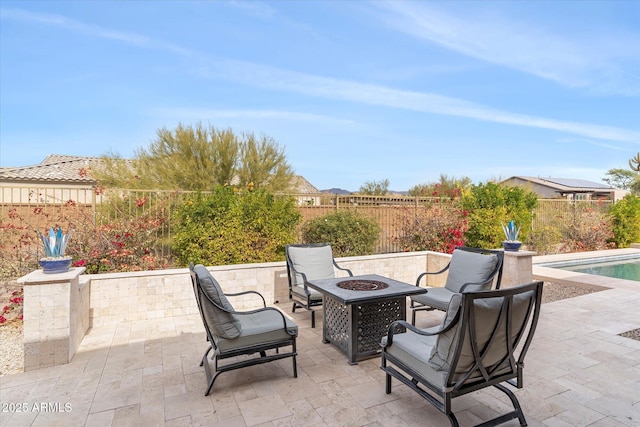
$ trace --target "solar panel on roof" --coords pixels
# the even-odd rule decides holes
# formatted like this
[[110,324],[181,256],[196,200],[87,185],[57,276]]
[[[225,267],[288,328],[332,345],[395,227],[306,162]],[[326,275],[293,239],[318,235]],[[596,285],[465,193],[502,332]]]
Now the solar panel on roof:
[[575,188],[593,188],[610,189],[610,187],[606,185],[585,180],[578,179],[558,178],[546,178],[543,180],[557,184]]

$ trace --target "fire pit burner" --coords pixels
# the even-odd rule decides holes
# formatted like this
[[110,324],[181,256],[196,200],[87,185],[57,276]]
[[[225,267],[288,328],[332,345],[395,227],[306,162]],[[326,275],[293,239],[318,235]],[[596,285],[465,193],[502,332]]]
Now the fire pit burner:
[[372,280],[346,280],[338,283],[337,282],[337,286],[343,289],[357,291],[370,291],[381,290],[387,288],[388,284],[380,281]]

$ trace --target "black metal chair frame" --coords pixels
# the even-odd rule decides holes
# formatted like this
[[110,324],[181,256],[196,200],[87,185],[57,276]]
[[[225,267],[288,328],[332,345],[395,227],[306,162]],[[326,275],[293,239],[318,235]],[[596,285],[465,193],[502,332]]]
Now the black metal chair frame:
[[[466,283],[461,288],[462,293],[468,286],[481,286],[493,281],[497,276],[495,289],[500,289],[503,271],[504,257],[504,250],[496,250],[459,246],[456,249],[474,253],[489,254],[497,255],[498,261],[494,269],[485,281],[476,283]],[[410,306],[412,313],[411,325],[415,325],[416,313],[418,311],[428,311],[435,310],[436,308],[421,304],[411,299]],[[420,286],[420,282],[422,278],[428,275],[435,275],[445,273],[449,268],[452,262],[449,262],[443,269],[433,272],[424,272],[419,275],[416,281],[416,286]]]
[[[193,264],[190,265],[190,273],[195,296],[208,341],[210,345],[201,359],[200,366],[204,366],[208,385],[204,395],[209,396],[216,379],[221,373],[253,365],[261,364],[285,358],[291,357],[293,366],[293,377],[297,379],[296,346],[296,335],[290,335],[289,339],[249,346],[220,352],[216,356],[216,346],[213,333],[206,320],[202,308],[202,297],[218,309],[225,312],[240,316],[253,314],[263,311],[275,311],[283,318],[283,329],[287,329],[285,317],[278,309],[271,307],[266,307],[266,302],[262,294],[256,291],[248,291],[237,293],[223,294],[228,297],[252,294],[257,294],[262,301],[263,308],[247,311],[229,311],[214,302],[202,289],[196,273],[193,269]],[[221,365],[219,361],[229,358],[242,355],[252,355],[258,352],[260,356]],[[213,351],[211,358],[214,362],[214,372],[213,376],[207,357]],[[280,354],[279,349],[290,345],[292,347],[290,352]],[[275,349],[276,353],[269,355],[265,351]]]
[[[295,313],[296,308],[303,308],[311,312],[311,327],[315,329],[315,312],[312,307],[322,306],[322,299],[312,299],[307,284],[308,280],[306,274],[298,271],[293,267],[293,263],[289,256],[288,251],[288,247],[307,248],[312,248],[316,247],[331,246],[327,243],[313,243],[311,244],[292,244],[286,245],[286,259],[289,293],[289,299],[293,302],[292,313]],[[293,287],[295,282],[295,272],[301,275],[304,281],[304,290],[306,294],[306,299],[293,291]],[[350,277],[354,275],[351,270],[346,268],[340,267],[333,257],[333,266],[339,270],[346,271]]]
[[[507,395],[515,410],[478,425],[484,427],[498,425],[517,417],[522,426],[527,425],[522,409],[514,393],[502,383],[506,383],[517,388],[523,388],[523,379],[524,359],[530,346],[538,321],[540,310],[543,282],[537,281],[511,288],[463,293],[461,305],[455,317],[447,324],[437,331],[421,330],[405,321],[395,321],[390,326],[386,341],[387,346],[392,345],[394,333],[398,333],[396,328],[403,327],[414,333],[422,335],[438,335],[447,331],[460,322],[454,342],[455,348],[443,388],[433,384],[414,369],[387,353],[384,344],[381,359],[381,368],[386,374],[386,394],[391,393],[391,377],[398,379],[428,401],[447,416],[452,426],[457,427],[459,424],[452,410],[452,399],[492,385]],[[484,365],[484,357],[489,354],[500,325],[512,328],[511,308],[514,296],[530,291],[534,292],[522,327],[512,340],[511,334],[507,334],[507,354],[501,363],[508,363],[508,372],[497,375]],[[478,300],[497,297],[504,298],[499,317],[507,319],[504,323],[498,321],[485,348],[479,347],[475,337],[476,323],[484,320],[474,317],[474,303]],[[473,367],[464,372],[456,372],[466,334],[469,335],[474,359]],[[522,346],[516,359],[516,348],[523,337],[526,337]],[[407,374],[406,376],[393,367],[388,365],[389,361]],[[468,379],[471,375],[481,373],[481,378]]]

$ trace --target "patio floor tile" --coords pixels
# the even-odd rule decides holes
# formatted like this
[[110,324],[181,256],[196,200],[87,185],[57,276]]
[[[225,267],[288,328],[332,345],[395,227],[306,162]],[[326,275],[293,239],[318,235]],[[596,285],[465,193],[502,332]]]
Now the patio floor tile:
[[[204,370],[198,365],[207,346],[199,315],[126,322],[118,325],[91,329],[70,364],[0,377],[0,401],[4,403],[24,403],[29,411],[0,413],[0,426],[171,426],[294,426],[298,427],[345,426],[448,426],[447,418],[400,382],[393,380],[392,393],[386,394],[379,356],[349,366],[346,355],[331,345],[322,343],[322,312],[318,311],[316,329],[310,329],[309,313],[301,310],[291,315],[289,303],[278,306],[299,324],[298,355],[298,379],[293,378],[291,359],[223,373],[216,381],[211,395],[204,396],[206,385]],[[526,362],[524,389],[515,390],[530,426],[639,427],[640,421],[640,342],[616,334],[640,326],[640,290],[612,289],[543,305],[540,323]],[[483,421],[510,407],[507,397],[496,390],[483,390],[454,400],[454,408],[461,425],[466,426]],[[429,312],[418,315],[418,327],[432,326],[440,322],[443,313]],[[70,411],[58,411],[51,405],[44,411],[33,410],[34,405],[69,404]],[[515,420],[504,425],[518,426]]]

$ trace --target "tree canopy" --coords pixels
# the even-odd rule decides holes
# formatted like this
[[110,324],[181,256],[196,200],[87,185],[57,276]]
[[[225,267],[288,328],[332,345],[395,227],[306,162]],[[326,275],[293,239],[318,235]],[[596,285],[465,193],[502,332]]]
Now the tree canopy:
[[605,182],[611,186],[616,188],[625,189],[629,189],[635,180],[637,173],[630,170],[618,168],[614,168],[609,170],[603,180]]
[[386,195],[388,192],[390,183],[388,179],[385,179],[381,181],[368,181],[363,184],[359,189],[358,193],[365,195],[373,195],[377,196]]
[[290,189],[294,173],[284,154],[284,150],[273,139],[266,136],[258,137],[251,133],[238,136],[230,129],[221,130],[211,126],[207,128],[199,124],[195,126],[185,126],[181,124],[173,130],[163,128],[158,130],[156,139],[150,143],[149,147],[138,149],[133,159],[125,160],[114,154],[103,155],[104,168],[94,171],[94,177],[103,185],[110,187],[142,189],[195,190],[210,190],[219,185],[230,185],[245,187],[252,184],[257,188],[263,188],[272,192],[285,191]]
[[463,177],[458,179],[454,177],[450,177],[445,174],[441,174],[440,177],[439,182],[420,184],[416,185],[409,189],[408,193],[410,196],[437,197],[450,197],[454,198],[460,196],[463,190],[470,188],[472,182],[469,177]]
[[629,170],[621,168],[610,169],[602,180],[613,187],[630,190],[633,193],[640,194],[640,152],[634,157],[628,160]]

